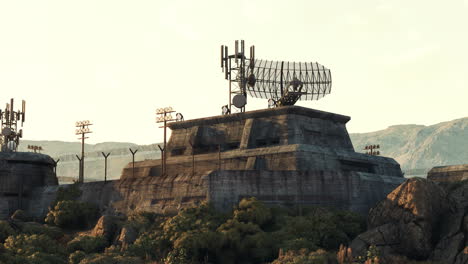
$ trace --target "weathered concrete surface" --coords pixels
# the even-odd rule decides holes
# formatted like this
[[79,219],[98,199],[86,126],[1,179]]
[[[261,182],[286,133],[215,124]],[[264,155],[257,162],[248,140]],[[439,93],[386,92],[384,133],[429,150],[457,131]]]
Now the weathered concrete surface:
[[428,173],[427,178],[434,181],[441,182],[452,182],[457,181],[468,180],[468,163],[463,165],[441,166],[432,168]]
[[43,186],[50,186],[57,185],[58,181],[53,170],[54,162],[50,156],[38,153],[24,152],[0,152],[0,218],[5,218],[12,214],[15,210],[22,208],[26,206],[26,201],[35,188]]
[[[290,106],[172,123],[168,125],[173,131],[167,146],[166,176],[161,174],[161,160],[147,160],[135,163],[135,167],[130,163],[123,169],[121,179],[117,181],[87,183],[82,185],[82,200],[96,203],[102,211],[108,214],[127,213],[134,210],[141,210],[172,214],[181,208],[193,205],[203,201],[210,201],[219,209],[228,210],[242,198],[255,196],[269,204],[307,204],[333,206],[364,213],[390,192],[404,180],[399,164],[390,158],[366,155],[354,151],[345,125],[350,119],[349,117],[296,106]],[[34,193],[30,208],[35,216],[42,215],[54,197],[52,188],[44,188]]]
[[[192,206],[205,201],[211,202],[218,210],[228,210],[238,203],[242,198],[254,196],[270,205],[312,205],[331,206],[366,214],[371,206],[381,200],[402,182],[399,178],[360,172],[312,171],[287,171],[224,170],[220,171],[209,171],[198,175],[185,174],[163,177],[128,178],[124,180],[86,183],[81,185],[82,194],[80,200],[95,203],[104,214],[127,214],[133,211],[149,211],[166,214],[174,214],[181,208]],[[37,192],[31,201],[29,211],[37,218],[44,217],[48,210],[38,210],[39,207],[45,209],[55,198],[53,189],[49,187]]]

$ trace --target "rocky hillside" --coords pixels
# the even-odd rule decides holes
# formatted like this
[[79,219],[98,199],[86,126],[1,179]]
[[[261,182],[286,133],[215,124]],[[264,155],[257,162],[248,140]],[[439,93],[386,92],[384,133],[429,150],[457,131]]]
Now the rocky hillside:
[[370,210],[368,217],[368,231],[359,235],[351,244],[352,251],[358,255],[365,253],[369,246],[375,245],[384,256],[397,255],[402,255],[412,259],[423,260],[430,260],[438,263],[457,264],[463,264],[468,263],[468,181],[456,182],[445,184],[441,184],[421,178],[412,178],[400,185],[375,207]]
[[468,117],[464,118],[429,126],[415,125],[400,125],[392,126],[384,130],[368,133],[350,134],[354,146],[356,151],[364,152],[363,147],[369,144],[379,144],[381,148],[381,154],[396,159],[400,164],[407,175],[425,175],[429,169],[435,166],[462,164],[468,163]]

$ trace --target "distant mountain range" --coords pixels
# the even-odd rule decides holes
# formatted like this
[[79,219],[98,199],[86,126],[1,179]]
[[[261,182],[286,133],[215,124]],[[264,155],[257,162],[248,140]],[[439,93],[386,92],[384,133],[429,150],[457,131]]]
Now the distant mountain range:
[[417,125],[396,125],[380,131],[365,133],[350,134],[354,147],[357,152],[364,152],[364,147],[369,144],[379,144],[381,155],[391,157],[398,161],[405,172],[407,176],[419,176],[426,175],[427,171],[436,166],[463,164],[468,164],[468,117],[458,119],[429,126]]
[[[358,133],[350,134],[356,152],[364,152],[364,146],[371,144],[379,144],[381,155],[391,157],[398,161],[407,176],[426,176],[427,171],[436,166],[468,163],[468,117],[464,118],[429,126],[417,125],[396,125],[383,130],[367,133]],[[133,143],[111,142],[95,144],[85,144],[86,155],[85,172],[85,178],[90,181],[104,180],[104,159],[101,152],[111,153],[108,159],[108,179],[115,179],[119,178],[123,167],[131,161],[132,157],[129,148],[138,149],[134,160],[157,159],[161,156],[157,144],[145,145],[138,145]],[[43,153],[50,155],[56,160],[60,159],[57,169],[57,173],[60,178],[61,182],[70,182],[78,176],[78,161],[75,155],[81,153],[81,144],[77,142],[47,141],[39,141],[23,140],[19,146],[19,151],[29,151],[26,146],[31,145],[40,146],[44,149]]]

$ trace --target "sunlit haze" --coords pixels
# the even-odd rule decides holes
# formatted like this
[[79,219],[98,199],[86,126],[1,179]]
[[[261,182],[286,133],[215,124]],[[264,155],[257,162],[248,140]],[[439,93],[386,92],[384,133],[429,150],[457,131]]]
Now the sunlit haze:
[[[255,45],[257,59],[309,62],[318,62],[331,70],[333,81],[331,94],[318,101],[301,102],[297,105],[352,116],[347,126],[350,133],[375,131],[397,124],[419,124],[428,125],[468,116],[468,1],[381,1],[377,0],[355,1],[241,1],[101,1],[71,1],[59,0],[54,1],[0,1],[0,105],[3,109],[10,98],[15,98],[17,109],[22,99],[27,100],[26,121],[23,128],[24,139],[78,141],[75,135],[75,121],[90,120],[94,123],[88,143],[115,141],[147,144],[162,141],[162,131],[155,122],[155,110],[160,107],[171,106],[188,119],[219,115],[228,98],[228,84],[225,80],[219,64],[219,46],[223,44],[233,47],[234,39],[245,39],[246,46]],[[266,108],[268,101],[248,98],[247,110]]]

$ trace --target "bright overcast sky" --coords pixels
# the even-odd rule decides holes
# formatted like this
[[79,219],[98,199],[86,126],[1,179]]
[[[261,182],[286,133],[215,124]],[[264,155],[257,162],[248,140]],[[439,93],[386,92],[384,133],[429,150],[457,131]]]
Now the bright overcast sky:
[[[347,125],[349,132],[365,132],[379,130],[395,124],[421,124],[428,125],[468,116],[468,0],[435,1],[379,0],[353,1],[292,1],[253,0],[225,1],[184,1],[170,0],[132,1],[102,0],[12,1],[0,0],[0,101],[2,108],[11,97],[15,97],[18,107],[22,98],[27,101],[27,115],[24,130],[24,139],[76,141],[74,121],[90,119],[94,124],[88,142],[118,141],[145,144],[162,141],[162,132],[155,123],[155,109],[170,105],[189,119],[221,114],[221,106],[227,104],[228,86],[219,67],[219,45],[226,44],[233,48],[234,39],[244,39],[247,46],[256,45],[256,58],[272,60],[318,62],[331,70],[333,78],[332,93],[318,101],[302,102],[298,105],[351,116],[351,120]],[[246,110],[266,108],[266,100],[250,100]]]

